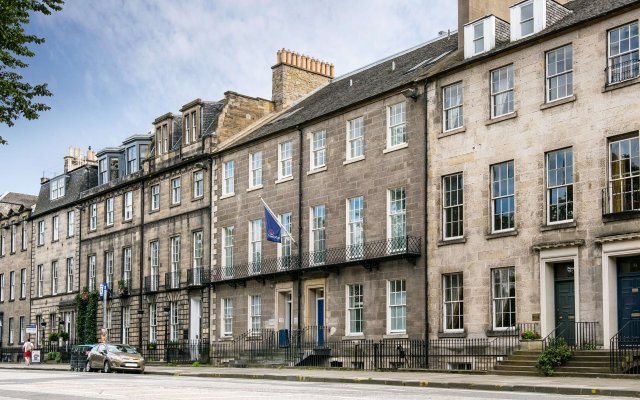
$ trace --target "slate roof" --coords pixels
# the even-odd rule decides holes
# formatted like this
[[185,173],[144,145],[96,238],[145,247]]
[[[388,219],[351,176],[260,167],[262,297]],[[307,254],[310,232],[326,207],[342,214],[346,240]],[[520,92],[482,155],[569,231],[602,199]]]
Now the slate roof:
[[539,32],[516,41],[499,44],[492,50],[474,57],[463,59],[462,49],[444,63],[429,71],[422,71],[421,78],[442,74],[471,63],[488,58],[500,53],[541,40],[545,36],[554,34],[566,29],[570,29],[588,22],[620,11],[628,7],[636,7],[640,6],[640,0],[574,0],[562,5],[571,11],[567,16]]
[[27,194],[12,192],[8,192],[0,196],[0,218],[7,216],[11,213],[17,213],[26,208],[32,207],[36,202],[37,196]]
[[54,200],[50,200],[50,185],[53,180],[59,178],[60,176],[54,178],[41,185],[40,192],[36,204],[35,210],[32,215],[32,218],[66,207],[75,202],[79,199],[82,192],[97,185],[98,181],[98,170],[97,166],[89,165],[85,165],[66,174],[67,178],[65,193],[63,197]]
[[[392,90],[411,84],[418,76],[421,69],[431,67],[425,61],[437,58],[457,48],[457,34],[440,36],[436,39],[346,75],[336,78],[288,109],[283,115],[264,125],[235,142],[227,148],[235,147],[278,132],[294,128],[298,125],[317,119],[360,102]],[[392,69],[392,63],[395,63],[395,69]],[[414,68],[422,63],[421,68]]]

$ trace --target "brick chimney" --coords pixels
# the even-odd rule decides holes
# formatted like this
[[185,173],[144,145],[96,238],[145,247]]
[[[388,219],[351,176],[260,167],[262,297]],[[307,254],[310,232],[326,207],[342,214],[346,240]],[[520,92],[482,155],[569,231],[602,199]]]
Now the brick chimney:
[[509,23],[510,15],[510,6],[517,3],[517,0],[458,0],[458,49],[464,49],[464,25],[470,22],[488,15],[492,14],[501,19]]
[[275,110],[280,111],[310,92],[327,83],[334,77],[334,65],[326,62],[315,59],[308,56],[299,54],[288,50],[282,49],[277,52],[277,58],[276,63],[272,68],[272,100],[275,104]]
[[96,158],[96,154],[89,145],[86,156],[84,156],[81,148],[69,147],[69,155],[64,157],[64,173],[66,173],[76,169],[84,165],[96,165],[97,161]]

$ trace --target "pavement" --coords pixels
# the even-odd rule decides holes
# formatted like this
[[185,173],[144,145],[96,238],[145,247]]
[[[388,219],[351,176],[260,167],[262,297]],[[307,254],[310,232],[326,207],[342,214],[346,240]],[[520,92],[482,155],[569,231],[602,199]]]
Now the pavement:
[[[640,379],[580,378],[532,376],[512,376],[483,374],[449,373],[422,371],[375,371],[305,368],[237,368],[203,366],[199,367],[185,366],[160,366],[148,365],[145,370],[145,374],[210,378],[259,379],[286,381],[371,384],[416,387],[422,387],[515,392],[558,394],[563,395],[593,395],[611,397],[631,397],[640,398]],[[0,363],[0,369],[49,370],[69,371],[69,364],[34,364],[27,368],[24,364]]]

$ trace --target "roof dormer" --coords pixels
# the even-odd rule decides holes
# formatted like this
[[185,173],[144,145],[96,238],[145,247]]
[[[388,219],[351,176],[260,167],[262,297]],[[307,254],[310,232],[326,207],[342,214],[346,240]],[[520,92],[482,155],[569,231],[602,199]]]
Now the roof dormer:
[[464,26],[464,57],[469,58],[482,53],[492,50],[497,44],[509,41],[509,24],[494,15],[490,15],[478,20],[470,22]]
[[153,123],[155,128],[155,149],[154,153],[156,157],[170,152],[180,148],[182,141],[182,128],[181,126],[182,116],[169,113],[157,118]]
[[553,24],[572,12],[560,4],[553,0],[526,0],[514,5],[510,9],[511,35],[511,40],[515,41],[542,31],[548,26]]

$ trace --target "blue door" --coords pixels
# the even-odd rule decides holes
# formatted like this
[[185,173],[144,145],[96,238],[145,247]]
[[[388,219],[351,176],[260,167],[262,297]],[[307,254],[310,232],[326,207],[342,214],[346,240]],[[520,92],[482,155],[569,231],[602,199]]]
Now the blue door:
[[323,346],[325,338],[324,337],[324,323],[325,325],[324,318],[324,298],[319,296],[316,300],[317,326],[317,339],[318,345]]
[[637,337],[640,333],[640,257],[630,257],[626,258],[619,258],[617,262],[618,274],[618,325],[623,336],[633,336]]

